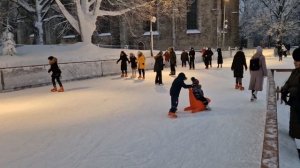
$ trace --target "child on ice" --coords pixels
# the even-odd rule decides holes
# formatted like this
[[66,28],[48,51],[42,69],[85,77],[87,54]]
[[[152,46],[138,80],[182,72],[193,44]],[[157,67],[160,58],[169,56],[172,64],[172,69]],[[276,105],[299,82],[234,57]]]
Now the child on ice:
[[208,107],[209,101],[210,100],[204,97],[204,93],[202,89],[202,87],[199,83],[199,82],[196,78],[192,77],[191,79],[192,83],[192,91],[196,99],[200,101],[205,105],[206,109],[206,110],[210,110],[210,109],[209,105]]
[[193,86],[191,85],[186,85],[183,81],[187,79],[184,73],[180,72],[182,73],[179,73],[177,78],[174,80],[170,89],[171,103],[171,107],[169,111],[168,116],[170,118],[177,118],[177,115],[175,114],[177,110],[178,102],[179,95],[182,87],[185,88],[190,88]]
[[[49,70],[48,69],[48,73],[52,72],[52,76],[51,74],[52,79],[53,89],[51,89],[51,92],[56,92],[56,91],[60,92],[64,92],[64,89],[62,84],[60,80],[61,75],[61,71],[58,66],[57,62],[57,58],[56,58],[53,56],[49,56],[48,59],[50,66],[51,66]],[[60,87],[61,88],[57,90],[55,79],[57,81]]]
[[137,59],[133,53],[130,53],[130,61],[132,72],[131,78],[135,78],[136,77],[137,65]]

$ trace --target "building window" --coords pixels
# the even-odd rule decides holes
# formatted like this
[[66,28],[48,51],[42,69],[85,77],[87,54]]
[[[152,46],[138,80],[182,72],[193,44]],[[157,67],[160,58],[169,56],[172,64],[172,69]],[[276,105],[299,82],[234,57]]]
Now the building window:
[[189,30],[194,29],[198,29],[197,18],[197,0],[193,0],[195,1],[189,6],[188,5],[187,20],[187,29]]
[[101,17],[99,20],[99,26],[98,33],[101,34],[106,33],[110,33],[110,21],[109,17]]

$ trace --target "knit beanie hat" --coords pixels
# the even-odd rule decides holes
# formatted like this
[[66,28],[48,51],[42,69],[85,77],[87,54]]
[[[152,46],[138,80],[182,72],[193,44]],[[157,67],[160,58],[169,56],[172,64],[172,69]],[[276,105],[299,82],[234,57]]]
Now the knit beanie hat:
[[300,47],[296,48],[293,52],[292,56],[293,56],[294,61],[300,61]]

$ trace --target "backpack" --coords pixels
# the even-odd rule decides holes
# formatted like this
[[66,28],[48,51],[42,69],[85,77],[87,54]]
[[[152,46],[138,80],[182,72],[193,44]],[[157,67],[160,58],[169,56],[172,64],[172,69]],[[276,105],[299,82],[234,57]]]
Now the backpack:
[[256,71],[260,69],[260,59],[258,58],[252,58],[250,61],[250,70],[252,71]]

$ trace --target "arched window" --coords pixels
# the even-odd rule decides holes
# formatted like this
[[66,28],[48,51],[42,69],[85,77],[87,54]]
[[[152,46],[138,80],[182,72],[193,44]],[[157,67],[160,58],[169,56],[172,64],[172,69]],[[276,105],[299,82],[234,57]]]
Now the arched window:
[[194,0],[190,6],[187,6],[188,9],[187,14],[187,27],[188,31],[190,29],[198,29],[197,16],[197,0]]

